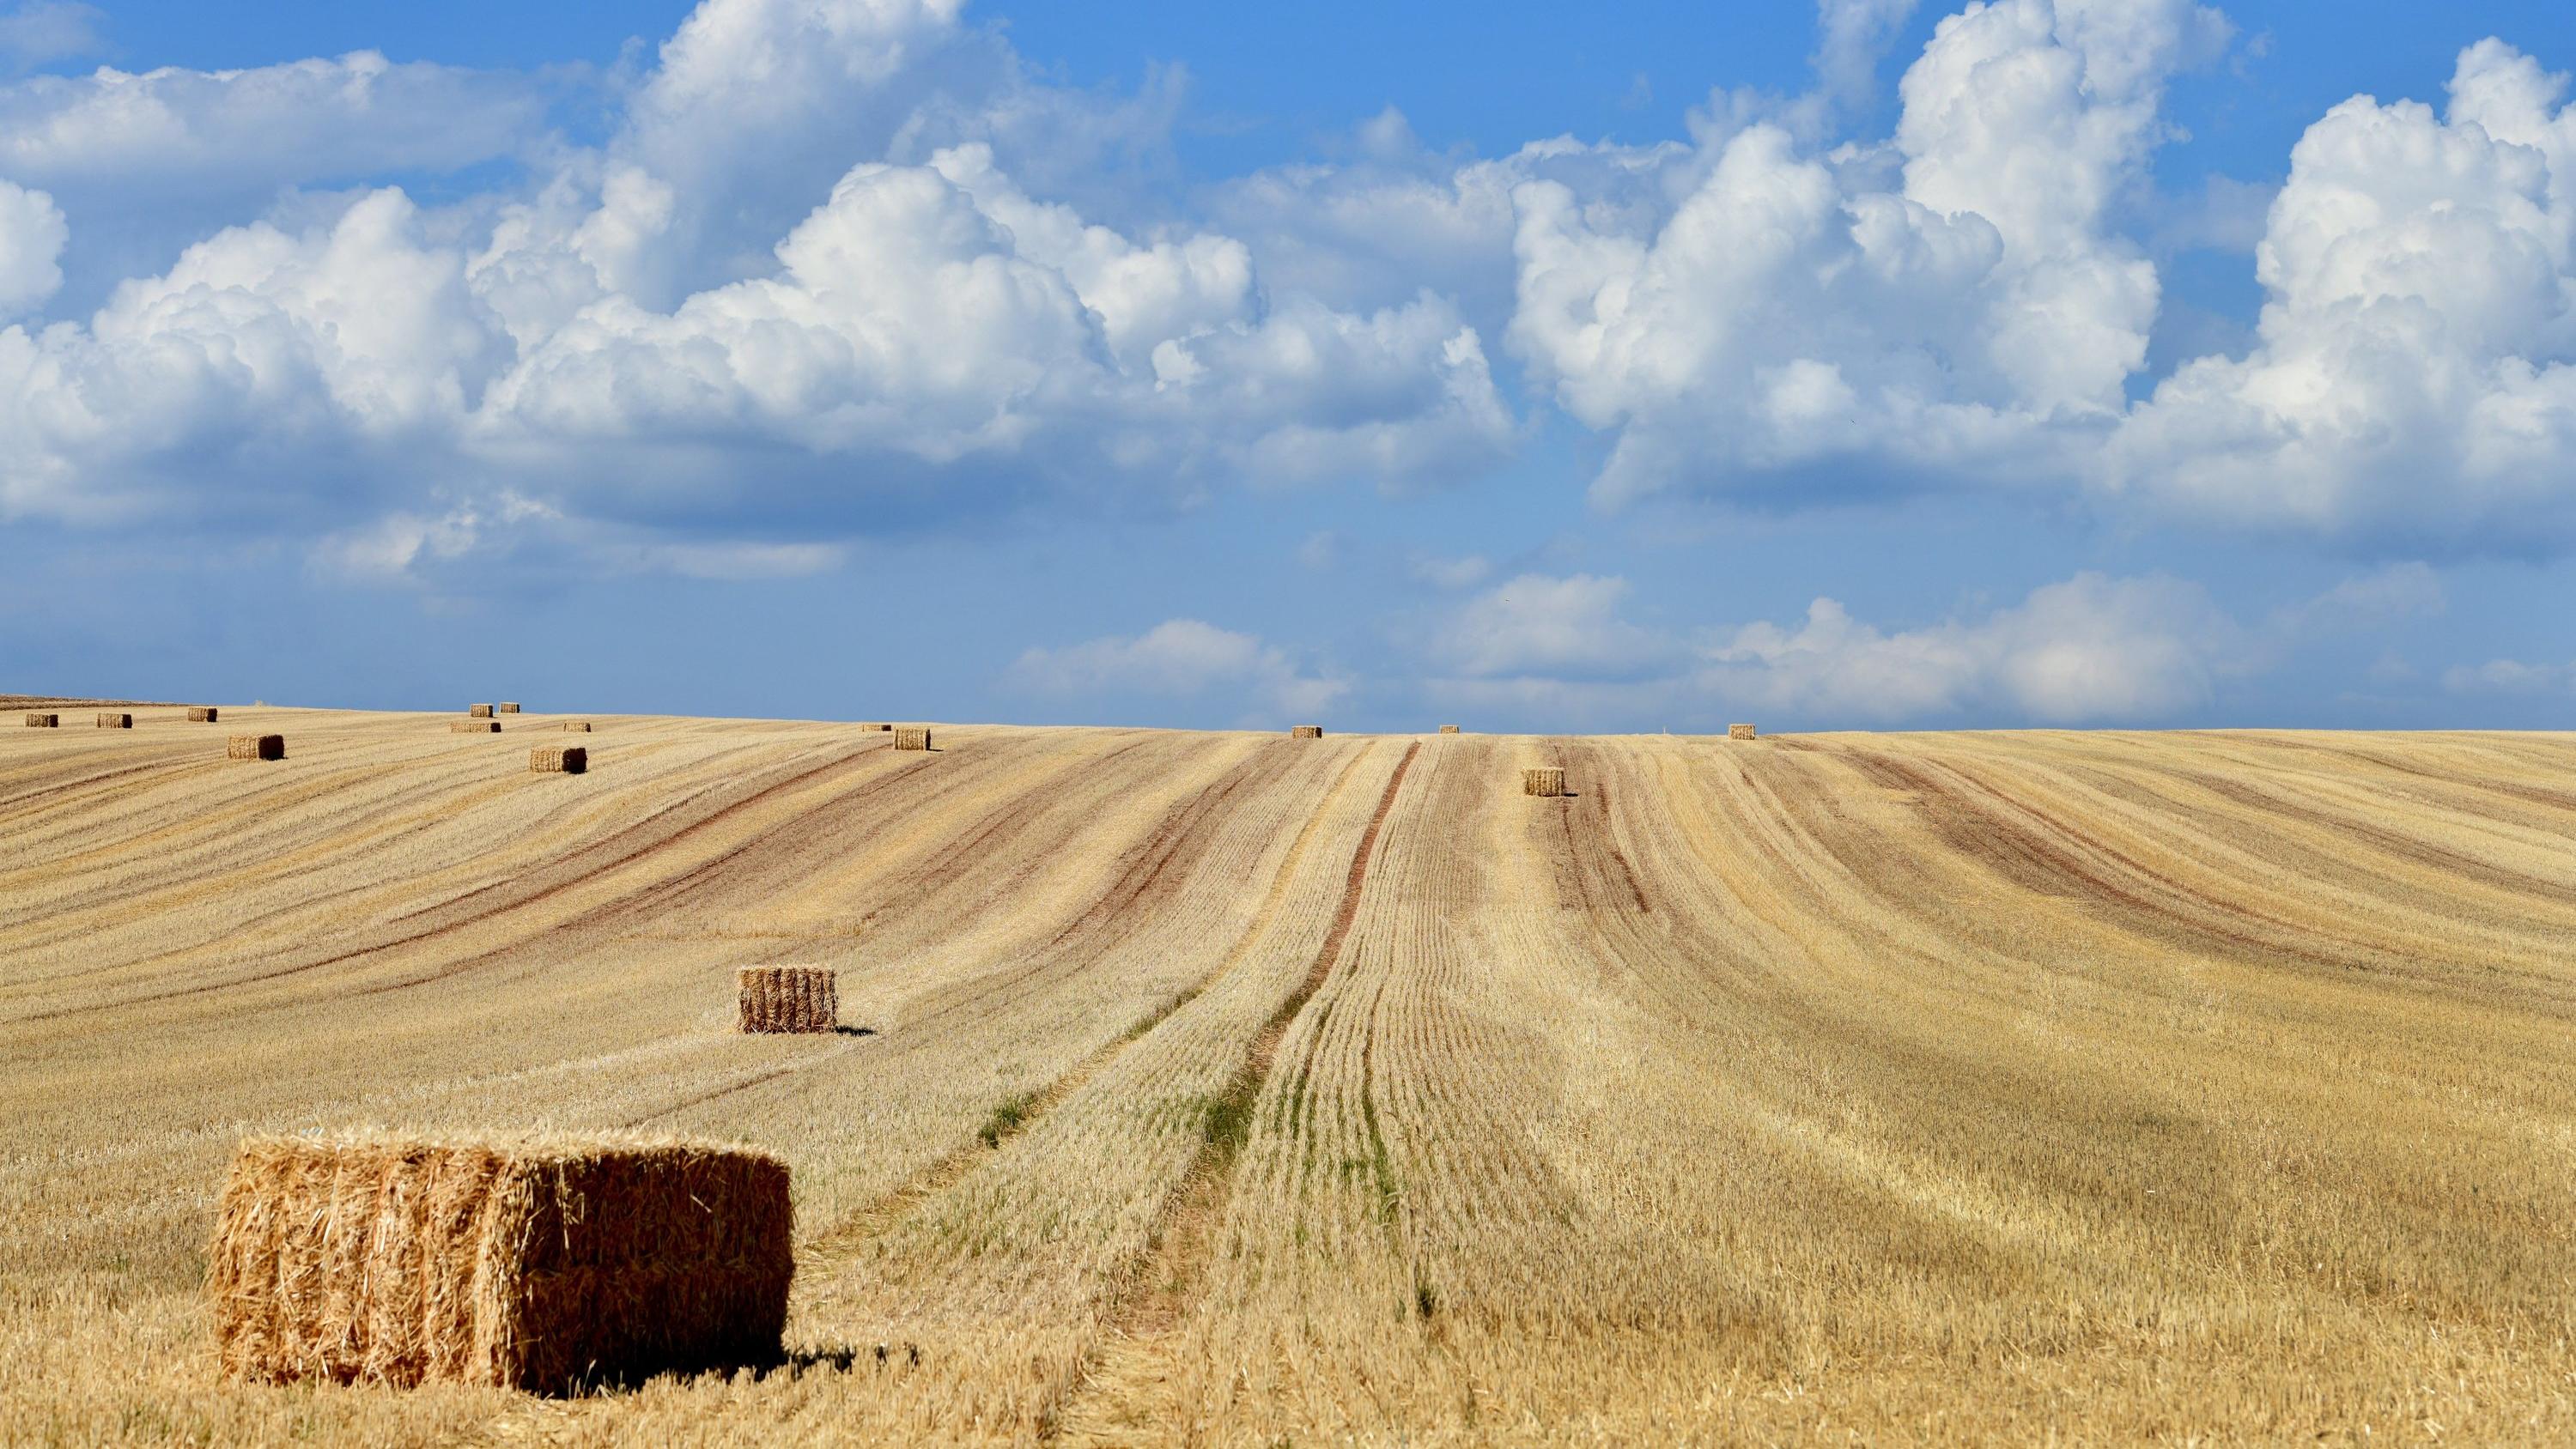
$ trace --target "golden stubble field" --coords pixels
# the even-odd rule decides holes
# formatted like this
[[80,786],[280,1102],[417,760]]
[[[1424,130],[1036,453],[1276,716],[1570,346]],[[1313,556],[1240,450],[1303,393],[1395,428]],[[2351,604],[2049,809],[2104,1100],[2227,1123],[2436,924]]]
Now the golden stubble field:
[[[140,708],[132,732],[66,726],[0,735],[0,1439],[40,1442],[1461,1441],[2566,1442],[2576,1421],[2576,737],[2496,734],[2052,733],[1705,738],[1326,737],[942,726],[928,755],[843,725],[601,717],[585,777],[528,774],[552,716],[455,736],[438,716],[226,708],[219,726]],[[242,1134],[352,1125],[673,1131],[765,1145],[793,1164],[799,1260],[786,1369],[559,1402],[472,1390],[239,1389],[216,1382],[201,1278],[216,1185]],[[733,1033],[733,969],[788,961],[837,966],[847,1035],[754,1040]],[[283,763],[225,761],[225,733],[284,733]],[[1525,798],[1520,768],[1563,763],[1572,797]]]

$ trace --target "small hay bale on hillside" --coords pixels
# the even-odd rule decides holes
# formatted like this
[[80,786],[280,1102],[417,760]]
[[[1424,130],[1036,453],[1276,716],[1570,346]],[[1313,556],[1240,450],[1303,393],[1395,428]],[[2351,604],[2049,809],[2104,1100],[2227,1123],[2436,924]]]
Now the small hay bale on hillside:
[[1542,797],[1560,797],[1566,794],[1565,770],[1562,766],[1524,768],[1523,773],[1524,795]]
[[226,756],[230,759],[269,761],[282,760],[285,756],[283,736],[276,734],[245,734],[229,736]]
[[1324,735],[1321,725],[1299,725],[1292,728],[1291,737],[1297,739],[1319,739]]
[[582,746],[540,746],[532,749],[530,767],[533,773],[552,773],[581,774],[587,771],[587,749]]
[[100,728],[123,729],[133,729],[133,718],[130,713],[120,712],[99,712],[96,716],[96,726]]
[[488,719],[494,716],[494,707],[487,703],[479,703],[469,706],[469,717],[477,719]]
[[1757,738],[1756,725],[1749,723],[1733,723],[1728,726],[1728,739],[1733,740],[1752,740]]
[[59,728],[59,715],[55,713],[43,713],[30,711],[25,714],[24,723],[26,727],[37,728]]
[[187,722],[211,723],[219,721],[219,709],[215,707],[189,707],[186,712]]
[[566,732],[592,733],[592,723],[583,719],[582,721],[565,721],[561,727]]
[[917,750],[926,751],[931,749],[931,730],[927,727],[905,727],[894,730],[892,748],[899,751]]
[[1455,735],[1461,732],[1459,724],[1445,724],[1440,726],[1438,732],[1444,735]]
[[500,732],[501,726],[497,720],[468,720],[451,720],[449,727],[452,733],[471,734],[488,734]]
[[521,705],[516,702],[502,702],[497,707],[499,714],[512,715],[521,713]]
[[245,1140],[220,1195],[208,1275],[222,1376],[252,1383],[469,1384],[557,1394],[600,1382],[639,1382],[650,1376],[777,1363],[793,1267],[789,1168],[766,1153],[684,1141],[576,1137],[511,1141],[427,1141],[372,1135]]
[[799,1033],[827,1033],[838,1029],[837,976],[833,969],[807,966],[739,967],[739,1031],[754,1034]]

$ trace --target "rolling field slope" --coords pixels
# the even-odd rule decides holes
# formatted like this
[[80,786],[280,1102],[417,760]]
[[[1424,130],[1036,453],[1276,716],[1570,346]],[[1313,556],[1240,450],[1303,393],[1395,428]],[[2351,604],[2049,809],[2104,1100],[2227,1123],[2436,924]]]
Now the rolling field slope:
[[[442,717],[225,707],[217,726],[140,708],[132,732],[66,724],[0,738],[0,1439],[477,1442],[980,1440],[1111,1442],[2102,1439],[2543,1442],[2576,1439],[2576,736],[2046,733],[1707,738],[1326,737],[942,726],[926,755],[843,725],[601,717],[584,777],[530,775],[528,748],[568,738],[529,714],[493,736],[450,735]],[[361,1123],[408,1128],[637,1128],[759,1143],[794,1166],[799,1265],[784,1369],[565,1401],[466,1390],[238,1389],[216,1383],[202,1285],[215,1188],[239,1136]],[[733,1032],[733,968],[789,961],[839,968],[843,1034],[749,1039]],[[283,763],[225,761],[225,733],[282,732]],[[1570,798],[1523,797],[1520,768],[1565,764]]]

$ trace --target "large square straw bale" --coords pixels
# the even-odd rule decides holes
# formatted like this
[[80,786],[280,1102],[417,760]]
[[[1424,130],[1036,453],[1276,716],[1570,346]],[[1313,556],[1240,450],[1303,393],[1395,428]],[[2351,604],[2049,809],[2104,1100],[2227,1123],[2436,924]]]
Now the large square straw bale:
[[26,727],[43,728],[59,728],[59,713],[43,713],[30,711],[25,714],[24,723]]
[[513,715],[521,713],[521,705],[516,702],[502,702],[497,706],[498,714]]
[[226,1378],[254,1382],[462,1383],[554,1393],[596,1383],[777,1362],[793,1265],[788,1167],[771,1155],[702,1143],[609,1138],[437,1141],[365,1134],[244,1141],[220,1197],[208,1267],[220,1366]]
[[584,720],[563,722],[561,729],[567,732],[576,732],[587,733],[592,732],[592,725],[590,721]]
[[582,746],[540,746],[532,749],[530,766],[531,772],[578,774],[586,773],[588,751]]
[[926,751],[931,748],[931,730],[927,727],[905,727],[894,730],[892,746],[895,750],[917,750]]
[[286,756],[282,734],[246,734],[229,736],[227,754],[229,759],[270,761],[281,760]]
[[189,707],[186,712],[187,722],[219,722],[219,709],[215,707]]
[[496,720],[465,719],[467,720],[452,720],[449,727],[452,733],[473,734],[487,734],[500,732],[501,724]]
[[828,968],[804,966],[762,966],[739,968],[739,1029],[746,1033],[822,1033],[835,1031],[838,1025],[836,972]]
[[1757,738],[1756,725],[1749,723],[1733,723],[1728,726],[1728,738],[1732,740],[1752,740]]
[[1323,732],[1320,725],[1299,725],[1292,728],[1291,737],[1297,739],[1321,739]]
[[1445,724],[1440,726],[1438,732],[1444,735],[1455,735],[1461,732],[1459,724]]
[[1566,794],[1564,767],[1534,767],[1523,769],[1524,794],[1529,796],[1560,797]]
[[96,726],[100,728],[129,729],[133,728],[133,718],[130,712],[99,712],[96,717]]
[[469,718],[488,719],[493,717],[494,707],[487,703],[477,703],[469,706]]

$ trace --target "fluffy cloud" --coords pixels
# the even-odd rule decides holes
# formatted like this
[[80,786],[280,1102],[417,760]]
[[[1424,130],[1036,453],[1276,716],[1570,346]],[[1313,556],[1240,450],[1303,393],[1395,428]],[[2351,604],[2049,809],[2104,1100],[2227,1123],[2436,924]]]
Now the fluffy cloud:
[[1463,604],[1434,640],[1434,655],[1464,677],[1541,676],[1563,679],[1601,679],[1630,675],[1670,653],[1668,644],[1619,616],[1619,606],[1630,590],[1625,579],[1578,574],[1565,578],[1525,573]]
[[104,47],[102,32],[105,16],[97,7],[74,0],[25,0],[0,11],[0,75],[14,74],[26,68],[65,58],[98,54]]
[[2443,687],[2454,694],[2479,694],[2534,695],[2576,693],[2576,664],[2529,663],[2510,659],[2497,659],[2475,666],[2456,666],[2444,672]]
[[48,194],[0,180],[0,320],[34,309],[54,293],[63,278],[57,262],[69,237],[65,219]]
[[2210,357],[2184,364],[2122,425],[2108,458],[2106,482],[2182,513],[2235,525],[2455,546],[2544,547],[2569,535],[2576,414],[2576,111],[2559,105],[2567,80],[2496,41],[2463,52],[2451,83],[2447,117],[2422,104],[2354,97],[2309,128],[2292,153],[2289,179],[2271,207],[2256,266],[2267,296],[2255,349],[2244,358]]
[[1321,713],[1350,690],[1348,680],[1301,671],[1284,651],[1251,635],[1225,630],[1194,619],[1173,619],[1135,637],[1106,637],[1055,650],[1031,648],[1010,669],[1007,682],[1020,690],[1058,696],[1140,694],[1173,698],[1222,694],[1246,700],[1246,719]]

